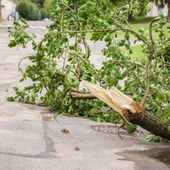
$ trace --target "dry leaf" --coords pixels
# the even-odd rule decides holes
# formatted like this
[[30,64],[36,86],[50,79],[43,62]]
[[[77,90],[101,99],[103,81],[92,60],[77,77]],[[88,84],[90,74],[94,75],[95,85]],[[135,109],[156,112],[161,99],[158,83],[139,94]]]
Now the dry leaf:
[[65,128],[64,127],[61,131],[64,133],[68,134],[69,132],[69,130]]
[[76,145],[75,150],[79,151],[81,149],[77,146]]

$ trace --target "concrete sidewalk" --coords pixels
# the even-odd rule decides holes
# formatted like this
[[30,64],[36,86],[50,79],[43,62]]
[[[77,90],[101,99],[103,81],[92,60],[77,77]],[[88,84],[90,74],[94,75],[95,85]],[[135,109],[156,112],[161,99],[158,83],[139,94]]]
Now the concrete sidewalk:
[[[74,118],[62,116],[57,116],[57,121],[53,120],[49,121],[44,121],[43,115],[48,115],[48,111],[46,107],[39,107],[35,105],[31,105],[14,102],[7,102],[5,98],[15,94],[11,91],[14,86],[23,86],[30,82],[28,81],[20,84],[18,83],[21,78],[21,73],[18,72],[18,62],[23,57],[33,54],[33,52],[29,46],[25,49],[9,48],[7,46],[9,42],[8,34],[6,28],[0,28],[0,99],[0,170],[134,170],[164,170],[168,169],[165,165],[145,155],[145,151],[157,149],[158,151],[170,148],[169,144],[161,143],[150,143],[144,141],[144,135],[142,134],[138,136],[122,136],[123,140],[116,134],[111,134],[98,131],[91,128],[91,126],[95,126],[114,125],[109,123],[100,123],[94,122],[88,119],[80,118]],[[94,43],[92,56],[103,60],[102,56],[99,54],[99,50]],[[36,32],[41,39],[46,30],[36,29],[32,30]],[[21,64],[24,68],[30,63],[27,59]],[[62,132],[62,128],[67,128],[70,132],[67,134]],[[75,150],[75,147],[79,147],[80,150]],[[139,129],[145,133],[148,133],[142,129]]]

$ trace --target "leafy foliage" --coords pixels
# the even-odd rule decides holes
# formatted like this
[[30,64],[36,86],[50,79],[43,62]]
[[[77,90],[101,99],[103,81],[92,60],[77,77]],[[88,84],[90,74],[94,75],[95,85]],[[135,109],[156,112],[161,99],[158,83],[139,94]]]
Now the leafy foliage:
[[41,14],[41,19],[48,18],[48,14],[45,8],[41,8],[40,10]]
[[[20,69],[23,74],[21,81],[30,78],[33,82],[32,86],[25,87],[22,91],[15,87],[16,97],[19,101],[31,103],[37,103],[37,97],[41,92],[41,105],[45,105],[50,106],[50,111],[58,111],[59,114],[68,114],[72,116],[82,115],[87,117],[89,116],[96,121],[120,121],[120,116],[102,102],[97,99],[85,99],[79,98],[78,100],[72,96],[73,92],[79,94],[85,94],[90,93],[85,89],[81,88],[81,80],[85,80],[98,84],[105,89],[109,88],[113,85],[126,94],[130,96],[144,107],[161,117],[161,118],[170,122],[169,107],[170,109],[170,93],[169,89],[170,77],[170,62],[166,54],[166,50],[170,44],[170,39],[165,33],[164,29],[170,29],[163,26],[166,24],[166,19],[163,15],[151,21],[148,30],[141,28],[137,32],[132,30],[127,20],[127,16],[133,12],[133,16],[138,15],[140,6],[137,0],[133,0],[120,8],[116,7],[110,10],[104,1],[80,0],[79,13],[77,13],[71,8],[72,4],[65,0],[58,2],[53,2],[51,10],[51,14],[54,18],[54,22],[48,28],[48,33],[44,35],[44,39],[39,43],[35,43],[35,35],[29,35],[24,31],[29,26],[23,19],[22,22],[26,25],[22,26],[17,21],[9,32],[14,39],[10,41],[9,46],[10,48],[20,45],[25,48],[28,41],[32,41],[32,47],[36,54],[27,58],[33,63],[24,70]],[[102,52],[106,59],[102,64],[102,68],[98,69],[90,62],[91,50],[86,40],[86,33],[91,33],[91,41],[95,42],[100,40],[105,42],[107,46],[103,48]],[[130,36],[134,35],[136,38],[133,43],[140,41],[144,56],[141,62],[131,60],[129,54],[133,53]],[[119,31],[124,31],[124,37],[120,40],[116,39]],[[70,44],[70,38],[75,38],[75,44]],[[124,87],[120,86],[120,79],[125,82]],[[157,38],[152,38],[152,32],[156,32]],[[128,53],[124,52],[120,47],[126,47]],[[59,68],[59,61],[63,61],[63,66]],[[144,11],[148,10],[146,3],[145,7]]]
[[137,127],[136,125],[127,125],[127,128],[126,129],[128,133],[134,133],[136,131]]
[[20,16],[25,19],[32,20],[40,20],[41,18],[41,13],[37,6],[35,4],[28,1],[22,1],[18,2],[16,7],[16,11],[18,11]]

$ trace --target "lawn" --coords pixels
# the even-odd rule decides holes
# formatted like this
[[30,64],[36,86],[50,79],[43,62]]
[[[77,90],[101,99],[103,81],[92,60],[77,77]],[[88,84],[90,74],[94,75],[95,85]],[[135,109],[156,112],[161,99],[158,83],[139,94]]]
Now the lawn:
[[[130,25],[131,29],[137,32],[138,32],[138,30],[142,27],[144,28],[145,32],[149,30],[149,22],[155,17],[136,17],[136,19],[131,21],[130,20]],[[170,22],[168,23],[164,26],[165,33],[170,35],[169,30],[167,28],[168,25],[169,27],[170,23]],[[118,38],[123,38],[125,33],[123,31],[119,31],[117,37]],[[156,37],[154,38],[158,37],[158,34],[154,32],[153,33],[153,37]],[[90,38],[91,37],[91,33],[87,33],[86,36],[88,38]],[[131,34],[130,38],[134,38],[133,34],[132,36]]]
[[[149,22],[155,17],[136,17],[136,19],[132,21],[130,21],[130,23],[131,29],[137,32],[138,32],[138,30],[142,27],[144,28],[145,32],[149,30]],[[130,54],[132,60],[135,60],[140,62],[141,61],[146,57],[144,53],[142,51],[141,45],[136,45],[138,46],[132,46],[131,49],[132,47],[133,54]],[[170,25],[170,22],[168,23],[164,26],[165,33],[170,36],[169,30],[167,29],[168,28],[166,27]],[[126,34],[122,31],[119,31],[117,37],[118,38],[124,38],[124,34]],[[158,34],[154,32],[153,33],[153,37],[156,38],[158,37]],[[91,38],[91,33],[87,33],[86,36],[87,38]],[[127,53],[128,53],[128,50],[126,48],[122,48],[123,51]],[[130,38],[136,38],[132,35],[130,35]]]
[[[129,54],[132,60],[139,61],[140,62],[144,59],[145,59],[146,56],[145,55],[142,51],[141,45],[136,45],[138,46],[132,46],[131,49],[132,47],[133,54]],[[126,53],[128,53],[128,51],[125,47],[120,49],[122,50],[122,51]]]
[[[138,30],[142,27],[143,27],[145,32],[148,31],[149,31],[149,23],[140,23],[138,24],[130,24],[132,30],[135,30],[133,31],[138,32]],[[166,34],[170,36],[169,29],[167,29],[167,25],[168,27],[170,24],[170,23],[168,23],[163,27],[164,29]],[[119,31],[118,36],[118,38],[123,38],[125,33],[123,31]],[[153,36],[154,38],[158,37],[158,34],[154,32],[153,31]],[[131,34],[130,38],[134,38],[133,34],[132,36]]]
[[144,23],[148,23],[153,19],[156,17],[149,17],[143,16],[141,17],[135,17],[135,20],[128,21],[130,22],[128,23],[135,24]]

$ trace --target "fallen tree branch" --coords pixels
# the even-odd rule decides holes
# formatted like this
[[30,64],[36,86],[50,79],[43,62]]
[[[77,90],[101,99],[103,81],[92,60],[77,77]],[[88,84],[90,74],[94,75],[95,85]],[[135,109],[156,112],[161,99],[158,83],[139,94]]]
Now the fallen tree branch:
[[168,130],[168,128],[170,125],[166,122],[161,121],[156,115],[146,110],[142,107],[136,102],[122,93],[117,89],[114,86],[110,89],[106,90],[93,84],[86,81],[83,81],[88,88],[91,92],[94,95],[101,100],[107,104],[120,114],[125,121],[130,124],[134,124],[138,125],[154,134],[166,139],[170,140],[170,133]]

